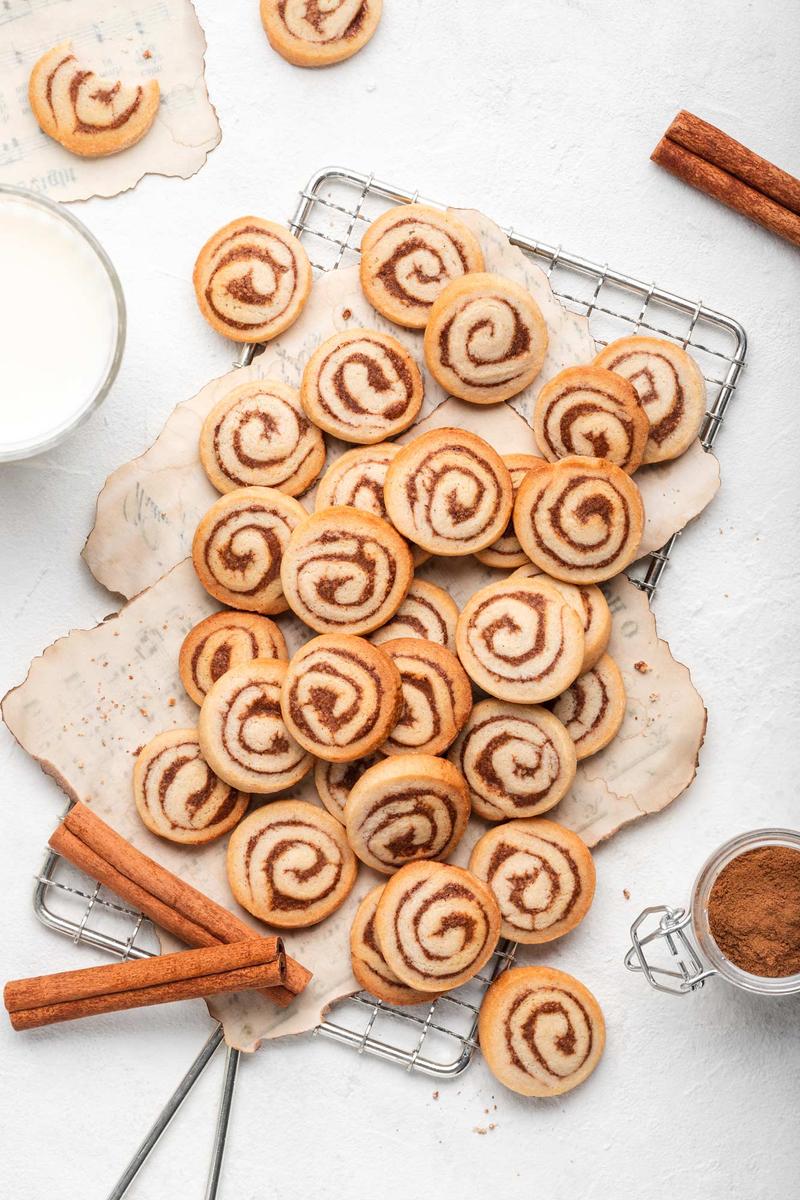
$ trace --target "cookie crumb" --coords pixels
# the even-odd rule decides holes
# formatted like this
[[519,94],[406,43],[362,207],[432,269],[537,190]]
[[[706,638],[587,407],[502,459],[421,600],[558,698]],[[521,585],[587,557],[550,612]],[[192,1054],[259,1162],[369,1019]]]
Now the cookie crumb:
[[432,1099],[438,1101],[440,1094],[439,1090],[437,1090],[432,1093]]
[[140,706],[139,711],[140,715],[145,718],[149,718],[149,714],[147,710],[145,708],[141,707]]
[[645,661],[640,660],[633,664],[638,673],[644,674],[649,672],[651,668]]
[[627,888],[623,888],[623,895],[626,900],[630,900],[630,893],[628,889]]
[[484,1136],[488,1133],[488,1129],[486,1127],[477,1126],[473,1127],[473,1132],[474,1132],[482,1136]]
[[152,58],[152,54],[151,50],[147,49],[143,51],[143,55],[142,55],[144,59],[148,60]]
[[346,321],[352,319],[352,311],[348,308],[342,309],[342,319]]
[[175,706],[177,702],[175,697],[169,697],[167,701],[168,707],[173,707]]

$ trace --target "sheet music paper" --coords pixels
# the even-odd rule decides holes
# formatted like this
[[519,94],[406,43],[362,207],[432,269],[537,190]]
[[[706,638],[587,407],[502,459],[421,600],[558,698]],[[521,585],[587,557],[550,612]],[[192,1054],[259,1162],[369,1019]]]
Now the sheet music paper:
[[[111,196],[133,187],[144,175],[153,173],[188,178],[198,170],[222,137],[214,108],[209,100],[204,79],[205,38],[190,0],[38,0],[4,0],[0,5],[0,183],[29,188],[59,202]],[[135,81],[158,78],[162,98],[154,125],[139,143],[115,155],[97,159],[77,157],[41,131],[28,102],[28,80],[33,65],[48,49],[71,38],[77,56],[102,77]]]

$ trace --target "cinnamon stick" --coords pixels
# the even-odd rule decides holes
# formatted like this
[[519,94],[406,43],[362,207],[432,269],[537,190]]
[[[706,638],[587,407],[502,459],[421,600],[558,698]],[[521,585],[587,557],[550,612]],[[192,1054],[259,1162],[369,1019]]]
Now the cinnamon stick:
[[[253,939],[254,933],[249,925],[134,847],[82,803],[76,803],[50,838],[49,844],[54,850],[189,946],[201,947],[233,943]],[[311,978],[311,972],[287,955],[285,980],[265,993],[268,999],[283,1007],[301,993]]]
[[285,955],[281,938],[268,937],[157,956],[152,958],[98,966],[9,982],[4,989],[4,1002],[14,1030],[23,1030],[87,1016],[235,991],[275,987],[285,979]]
[[713,125],[682,109],[673,120],[665,134],[666,138],[738,179],[796,214],[800,214],[800,181],[768,160],[757,154]]
[[800,216],[772,200],[760,192],[749,187],[736,178],[666,138],[663,138],[651,155],[652,160],[683,181],[761,225],[765,228],[795,245],[800,245]]
[[[679,136],[703,147],[719,161],[725,161],[739,173],[724,169],[670,137],[668,132],[657,145],[651,156],[653,161],[680,179],[794,244],[800,246],[800,215],[790,207],[773,198],[764,188],[793,200],[795,183],[800,189],[799,182],[747,150],[744,159],[737,151],[738,143],[728,138],[723,152],[718,139],[713,139],[714,145],[704,135],[697,138],[686,134],[686,121],[679,124]],[[768,172],[761,169],[760,162],[773,169]],[[755,186],[743,181],[744,176],[759,185]],[[778,175],[783,176],[783,186],[778,180]]]

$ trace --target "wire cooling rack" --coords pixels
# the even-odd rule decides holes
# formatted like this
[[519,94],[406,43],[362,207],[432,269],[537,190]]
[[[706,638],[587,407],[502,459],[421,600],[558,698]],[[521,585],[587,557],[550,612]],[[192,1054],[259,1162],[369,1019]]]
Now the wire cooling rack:
[[[593,339],[601,346],[621,336],[642,333],[666,338],[690,350],[708,383],[709,406],[699,435],[705,451],[715,444],[746,359],[747,339],[740,323],[702,304],[507,228],[512,243],[544,267],[556,295],[571,310],[588,316]],[[395,1009],[362,993],[340,1004],[315,1032],[400,1065],[443,1079],[459,1076],[473,1059],[480,1002],[490,982],[514,959],[516,946],[503,942],[483,973],[464,987],[421,1008]],[[331,167],[317,172],[302,191],[289,227],[305,243],[315,270],[324,272],[357,263],[363,231],[374,218],[394,204],[419,201],[442,208],[437,202],[347,168]],[[70,938],[120,958],[142,958],[159,952],[153,925],[50,851],[36,880],[34,908],[39,921]],[[212,1034],[134,1155],[108,1200],[120,1199],[223,1039],[220,1029]],[[238,1051],[228,1052],[206,1197],[216,1196],[238,1063]],[[677,534],[638,566],[633,581],[651,596],[658,587],[677,540]],[[248,365],[261,348],[253,344],[244,346],[236,365]]]

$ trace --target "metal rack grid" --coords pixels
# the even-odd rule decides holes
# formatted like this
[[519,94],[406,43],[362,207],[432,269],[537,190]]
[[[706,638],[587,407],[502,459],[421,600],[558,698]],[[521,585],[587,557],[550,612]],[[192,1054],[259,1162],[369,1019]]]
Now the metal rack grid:
[[[643,332],[671,340],[690,350],[700,366],[708,386],[709,405],[700,435],[705,451],[715,444],[746,359],[747,337],[740,323],[702,304],[517,232],[506,228],[510,241],[544,267],[555,293],[568,309],[588,316],[593,339],[601,345],[622,336]],[[421,1009],[394,1009],[362,993],[340,1004],[316,1032],[387,1060],[444,1079],[459,1075],[472,1061],[481,998],[492,979],[514,959],[516,946],[502,942],[486,970],[469,985]],[[358,262],[361,235],[370,221],[394,204],[419,201],[441,208],[439,203],[347,168],[331,167],[317,172],[302,191],[290,227],[307,245],[314,269],[325,272]],[[36,880],[34,907],[38,919],[54,930],[120,958],[140,958],[159,952],[151,922],[128,908],[50,851]],[[209,1039],[134,1156],[108,1200],[121,1197],[223,1038],[219,1028]],[[229,1051],[206,1196],[216,1195],[239,1053]],[[633,581],[651,596],[657,589],[677,540],[677,534],[641,563]],[[248,365],[261,347],[245,345],[235,365]]]

